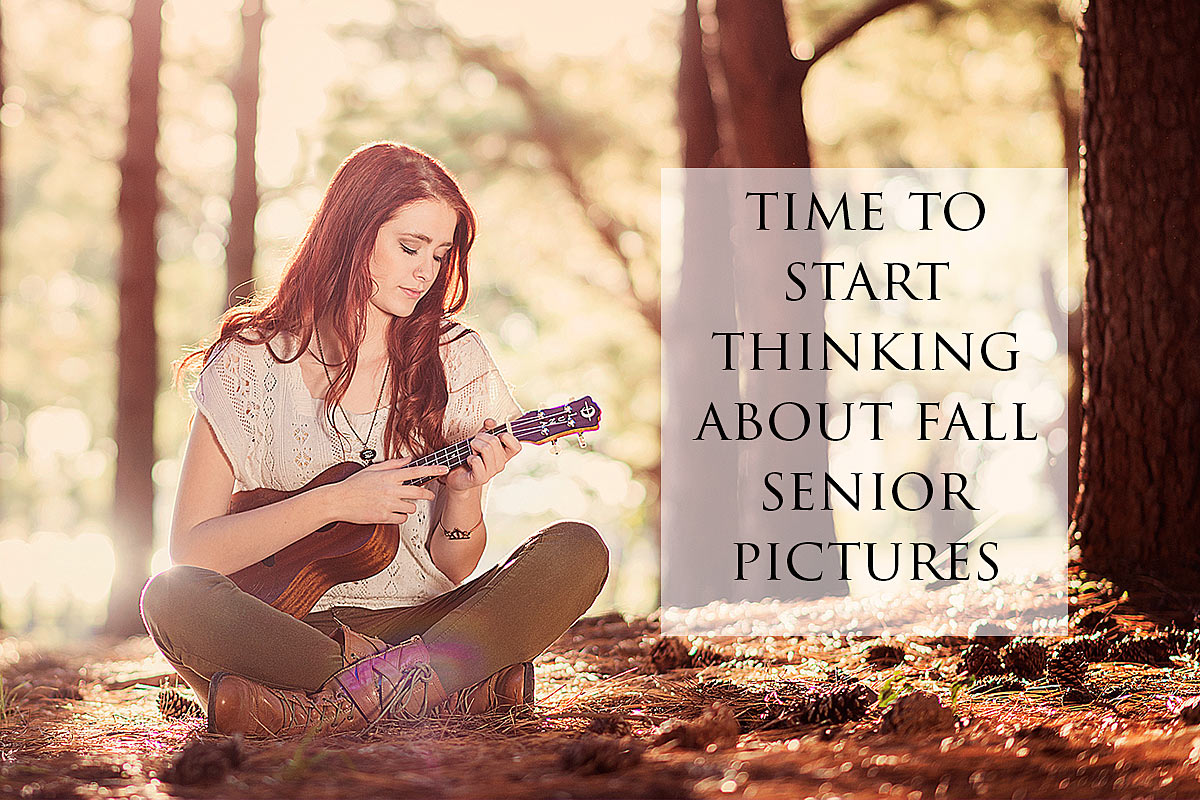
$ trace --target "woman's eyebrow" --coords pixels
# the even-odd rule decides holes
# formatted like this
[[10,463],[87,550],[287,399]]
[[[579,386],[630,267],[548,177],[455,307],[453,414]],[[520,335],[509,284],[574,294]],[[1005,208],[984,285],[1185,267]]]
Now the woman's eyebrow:
[[[414,232],[402,232],[398,235],[406,236],[418,239],[428,243],[432,242],[431,238],[423,234]],[[445,246],[451,246],[453,242],[444,242],[438,247]]]

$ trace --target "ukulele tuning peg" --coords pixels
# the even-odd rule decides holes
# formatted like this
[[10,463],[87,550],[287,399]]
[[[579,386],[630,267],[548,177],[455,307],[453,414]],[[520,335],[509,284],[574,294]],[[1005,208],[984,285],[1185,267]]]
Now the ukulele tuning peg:
[[587,449],[588,446],[584,438],[582,433],[577,434],[578,438],[579,445],[581,449]]

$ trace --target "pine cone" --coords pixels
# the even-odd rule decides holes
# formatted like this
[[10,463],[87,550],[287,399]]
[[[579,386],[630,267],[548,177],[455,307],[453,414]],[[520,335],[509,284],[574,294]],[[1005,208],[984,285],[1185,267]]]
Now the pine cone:
[[569,742],[560,753],[560,764],[564,770],[587,774],[593,774],[620,771],[638,764],[642,758],[644,745],[636,739],[586,735],[583,738]]
[[1047,674],[1054,682],[1063,687],[1083,687],[1086,681],[1088,661],[1086,657],[1086,651],[1088,646],[1070,641],[1066,641],[1053,649],[1047,661]]
[[1000,659],[1005,670],[1020,678],[1031,680],[1035,680],[1043,676],[1046,669],[1047,651],[1043,644],[1035,640],[1027,638],[1019,638],[1011,642],[1000,650]]
[[984,645],[996,650],[1000,649],[1012,637],[1012,631],[1004,626],[985,620],[977,620],[971,624],[967,634],[973,643]]
[[827,722],[837,723],[864,718],[868,709],[879,699],[873,689],[856,680],[847,682],[838,681],[817,683],[798,703],[785,710],[779,717],[791,725]]
[[204,710],[197,702],[174,687],[166,687],[159,691],[156,698],[158,708],[163,717],[170,719],[204,716]]
[[876,666],[887,667],[895,666],[903,662],[905,657],[905,651],[903,647],[898,645],[880,642],[872,645],[867,649],[866,658],[867,662]]
[[1173,625],[1161,632],[1161,636],[1167,641],[1173,654],[1182,656],[1188,654],[1191,650],[1192,645],[1195,640],[1195,631],[1191,631],[1186,629],[1181,629]]
[[880,730],[884,733],[913,733],[950,728],[954,726],[955,718],[952,710],[944,706],[934,693],[918,690],[901,696],[886,709],[880,721]]
[[179,784],[192,784],[213,782],[222,778],[232,769],[238,767],[244,759],[241,734],[236,734],[232,737],[216,742],[211,742],[198,739],[191,741],[173,756],[169,764],[158,777],[165,782]]
[[726,660],[722,654],[703,644],[696,644],[688,653],[688,657],[690,662],[690,666],[702,668],[715,664],[722,663]]
[[1084,636],[1076,636],[1072,638],[1073,645],[1079,648],[1084,658],[1090,663],[1096,663],[1104,661],[1109,649],[1109,643],[1102,633],[1099,632]]
[[1106,660],[1145,664],[1155,666],[1171,666],[1170,656],[1172,648],[1167,638],[1159,633],[1150,635],[1130,636],[1116,642],[1111,646]]
[[614,713],[607,713],[596,716],[587,727],[586,731],[591,734],[625,736],[631,733],[632,725],[624,716]]
[[657,728],[651,739],[650,746],[657,746],[673,741],[683,748],[704,750],[713,743],[720,747],[735,744],[741,731],[741,727],[732,709],[723,704],[716,703],[712,705],[695,720],[670,719]]
[[983,676],[999,674],[1004,672],[999,658],[991,648],[981,644],[972,644],[966,648],[963,654],[960,670],[976,676]]
[[650,656],[651,662],[656,671],[660,673],[691,666],[691,660],[687,644],[680,637],[666,636],[659,639],[652,650]]

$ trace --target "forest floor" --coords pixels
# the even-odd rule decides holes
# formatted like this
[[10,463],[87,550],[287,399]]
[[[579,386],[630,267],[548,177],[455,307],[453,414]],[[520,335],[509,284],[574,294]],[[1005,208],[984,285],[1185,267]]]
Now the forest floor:
[[[1108,661],[1086,665],[1085,690],[1059,686],[1046,677],[1014,691],[978,695],[960,679],[967,638],[897,638],[888,641],[903,650],[900,664],[887,665],[875,640],[845,638],[761,638],[662,640],[653,621],[609,615],[582,619],[536,661],[538,701],[533,708],[512,713],[411,723],[389,722],[366,734],[347,734],[300,741],[233,740],[207,733],[203,716],[163,716],[158,698],[178,684],[148,638],[94,642],[68,649],[41,651],[13,638],[0,644],[0,798],[97,797],[147,798],[396,797],[701,798],[997,798],[1200,797],[1200,726],[1186,724],[1177,706],[1200,693],[1200,664],[1194,655],[1172,656],[1169,667]],[[789,693],[797,687],[828,687],[830,673],[869,687],[868,702],[849,701],[833,711],[851,718],[838,724],[805,722],[803,696]],[[1093,592],[1078,605],[1108,614],[1112,637],[1156,625],[1093,581]],[[901,698],[915,689],[933,693],[948,711],[901,716]]]

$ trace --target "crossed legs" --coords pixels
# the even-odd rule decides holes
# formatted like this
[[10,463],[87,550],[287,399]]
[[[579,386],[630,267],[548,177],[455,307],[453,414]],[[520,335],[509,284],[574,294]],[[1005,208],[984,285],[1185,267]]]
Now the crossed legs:
[[418,606],[375,609],[340,607],[310,614],[301,621],[240,590],[226,575],[195,566],[177,565],[151,578],[142,592],[142,616],[152,637],[169,662],[202,700],[207,697],[209,679],[217,672],[235,673],[274,687],[315,691],[343,666],[340,646],[329,636],[341,622],[357,632],[395,644],[419,634],[429,648],[431,665],[449,694],[472,685],[505,666],[534,659],[591,606],[608,576],[608,550],[596,529],[581,521],[565,520],[550,524],[515,549],[506,560],[474,579]]

